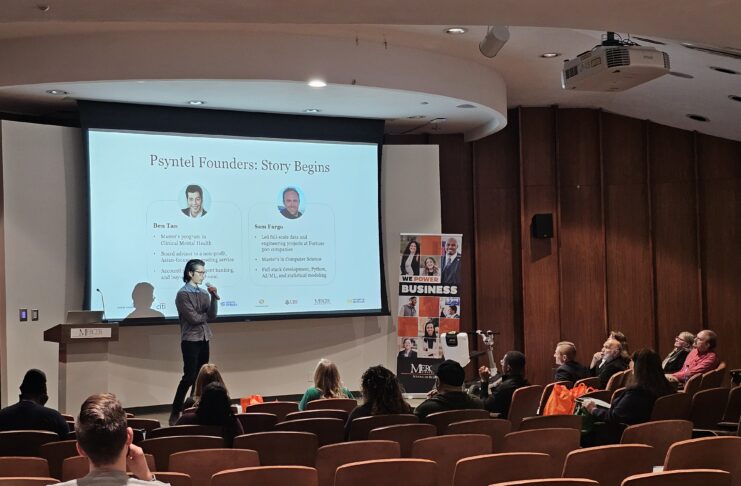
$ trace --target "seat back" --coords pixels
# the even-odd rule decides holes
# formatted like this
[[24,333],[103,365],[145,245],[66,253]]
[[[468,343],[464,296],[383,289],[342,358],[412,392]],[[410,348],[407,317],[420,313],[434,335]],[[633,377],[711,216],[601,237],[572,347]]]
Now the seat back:
[[375,486],[379,484],[386,486],[428,486],[437,484],[437,465],[434,461],[419,459],[380,459],[375,460],[356,462],[340,466],[336,472],[334,486]]
[[49,468],[47,460],[39,457],[0,457],[0,477],[50,477]]
[[665,460],[664,467],[666,471],[685,469],[718,469],[730,472],[733,478],[733,486],[741,486],[741,437],[705,437],[703,438],[686,440],[674,444],[670,447]]
[[741,415],[741,386],[736,386],[730,390],[728,400],[723,415],[722,422],[738,422]]
[[400,450],[400,457],[406,458],[411,457],[412,449],[413,444],[416,440],[436,436],[437,429],[431,424],[425,424],[418,423],[414,424],[401,424],[377,428],[370,431],[368,435],[368,440],[376,440],[393,441],[399,444]]
[[178,426],[163,427],[150,430],[146,435],[146,439],[151,439],[165,437],[172,437],[190,435],[188,436],[199,435],[220,436],[222,432],[222,428],[219,426],[193,425],[176,425]]
[[549,476],[551,465],[550,458],[547,454],[539,453],[503,453],[499,454],[489,454],[463,458],[456,463],[452,486],[486,486],[490,484],[508,481],[545,478]]
[[534,479],[530,480],[516,481],[497,483],[490,486],[599,486],[599,483],[593,480],[576,478],[548,478],[544,479]]
[[537,414],[542,415],[543,411],[552,392],[555,385],[557,384],[570,387],[574,384],[569,381],[559,381],[557,382],[553,382],[546,385],[543,390],[540,401]]
[[593,447],[571,451],[566,458],[562,477],[575,477],[591,479],[599,482],[600,486],[621,486],[622,481],[627,477],[636,474],[652,472],[653,464],[651,459],[652,447],[644,444],[626,444],[622,445],[612,445]]
[[437,485],[442,486],[451,486],[457,462],[462,458],[491,453],[491,437],[484,434],[459,434],[457,435],[445,435],[421,439],[414,442],[412,449],[412,457],[419,459],[428,459],[436,462],[438,466],[437,471],[438,478]]
[[0,480],[0,486],[45,486],[51,484],[55,484],[59,482],[57,479],[48,477],[2,477]]
[[39,447],[39,455],[47,460],[49,467],[49,475],[58,479],[62,479],[62,466],[64,459],[79,455],[76,446],[76,440],[66,440],[64,441],[57,441],[44,444]]
[[[287,414],[284,421],[312,418],[334,418],[341,419],[344,424],[347,420],[349,413],[343,410],[335,409],[318,409],[316,410],[308,410],[293,412]],[[252,416],[257,414],[248,414]]]
[[432,413],[426,416],[422,421],[425,423],[431,424],[436,427],[438,435],[443,435],[447,427],[450,423],[476,419],[487,419],[491,416],[488,411],[481,409],[467,409],[465,410],[451,410]]
[[691,399],[696,392],[700,390],[701,383],[702,379],[702,375],[698,374],[691,377],[685,382],[682,392],[687,394]]
[[543,392],[543,386],[539,385],[531,385],[516,389],[513,394],[507,417],[512,425],[512,430],[519,430],[520,423],[524,417],[536,416],[540,402],[540,399]]
[[652,410],[651,421],[676,420],[689,420],[692,400],[692,396],[685,393],[676,393],[659,397],[655,402]]
[[233,448],[249,449],[258,451],[261,466],[277,466],[292,465],[313,467],[315,463],[316,453],[318,446],[318,440],[315,434],[306,432],[284,431],[273,431],[241,435],[234,438]]
[[170,486],[192,486],[192,480],[189,475],[183,473],[173,472],[157,472],[156,475],[157,480],[166,484],[170,484]]
[[508,434],[504,437],[503,452],[536,452],[549,454],[551,461],[551,477],[559,477],[563,469],[563,464],[568,453],[579,448],[581,433],[574,429],[566,429],[553,428],[549,429],[541,429],[513,432]]
[[344,441],[345,429],[345,422],[337,418],[308,418],[306,419],[290,420],[278,423],[275,427],[275,431],[293,431],[314,433],[317,437],[319,447],[330,444],[338,443]]
[[597,388],[599,387],[600,383],[600,378],[601,377],[598,376],[594,377],[589,377],[578,380],[574,383],[575,387],[583,383],[584,384],[588,387]]
[[271,402],[268,402],[251,405],[243,412],[248,413],[271,413],[276,415],[278,422],[284,421],[286,415],[289,413],[298,411],[298,402],[282,401],[275,401]]
[[629,370],[618,372],[612,375],[609,379],[606,385],[605,390],[613,392],[619,388],[623,387],[626,380],[626,375]]
[[492,452],[496,453],[501,451],[503,444],[503,437],[511,431],[511,421],[504,419],[474,419],[449,424],[444,434],[488,434],[492,439]]
[[193,486],[209,486],[211,478],[215,473],[230,469],[260,466],[258,453],[253,450],[220,448],[218,449],[192,450],[171,454],[169,461],[169,471],[183,473],[189,475]]
[[650,455],[652,465],[663,465],[666,454],[669,448],[673,443],[690,439],[692,435],[693,423],[686,420],[663,420],[661,421],[655,421],[629,426],[623,432],[621,440],[621,444],[645,444],[653,447],[653,451],[647,451],[646,454]]
[[723,414],[727,403],[730,389],[726,388],[711,388],[713,389],[702,390],[698,391],[693,397],[690,415],[690,419],[693,423],[695,428],[716,429],[718,423],[722,421]]
[[388,440],[367,440],[328,445],[319,448],[316,457],[316,467],[318,474],[319,486],[333,486],[337,468],[345,464],[362,461],[399,458],[400,451],[399,444]]
[[224,440],[222,437],[208,436],[175,436],[173,437],[162,437],[150,439],[146,439],[139,444],[145,452],[154,455],[157,471],[168,471],[169,465],[169,455],[183,451],[199,449],[205,449],[224,448]]
[[155,429],[161,428],[160,421],[155,419],[139,418],[127,418],[127,425],[133,429],[138,429],[143,430],[147,433]]
[[721,362],[716,369],[710,371],[703,374],[700,386],[700,390],[704,390],[714,388],[718,388],[722,387],[726,372],[726,362]]
[[369,431],[375,428],[393,425],[411,423],[418,423],[417,417],[412,414],[387,414],[382,415],[377,415],[373,416],[356,418],[351,422],[349,432],[349,441],[360,440],[367,440]]
[[[64,459],[62,467],[62,481],[68,481],[81,478],[87,475],[90,469],[89,460],[83,456],[74,456]],[[156,471],[156,466],[153,454],[144,453],[144,454],[147,465],[151,471]]]
[[521,422],[519,430],[528,430],[548,428],[572,428],[580,431],[582,427],[583,417],[580,415],[551,415],[549,416],[543,416],[525,417]]
[[617,389],[612,393],[612,395],[610,401],[610,403],[612,403],[625,392],[626,388],[627,387],[622,387]]
[[59,437],[55,432],[32,430],[19,430],[17,431],[6,431],[0,432],[0,456],[30,456],[39,457],[39,449],[41,445],[50,442],[59,441]]
[[252,412],[250,413],[244,413],[236,414],[237,419],[239,420],[245,434],[273,431],[276,423],[278,422],[278,418],[276,414],[270,413],[264,413]]
[[690,470],[666,471],[647,474],[641,474],[629,477],[623,482],[623,486],[731,486],[732,482],[731,476],[728,472],[724,471],[708,469],[694,469]]
[[342,410],[348,413],[352,412],[358,405],[357,400],[349,398],[334,398],[332,399],[325,399],[315,400],[307,403],[305,410],[309,411],[314,410]]

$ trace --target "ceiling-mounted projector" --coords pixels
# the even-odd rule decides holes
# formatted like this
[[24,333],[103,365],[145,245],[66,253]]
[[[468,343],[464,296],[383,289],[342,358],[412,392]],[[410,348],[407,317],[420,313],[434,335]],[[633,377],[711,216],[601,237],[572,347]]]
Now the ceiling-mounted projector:
[[607,40],[590,51],[584,52],[574,59],[565,61],[562,73],[562,88],[573,90],[600,91],[614,92],[625,90],[657,78],[670,72],[670,63],[668,54],[650,47],[643,47],[628,41],[616,41],[613,33],[608,33]]

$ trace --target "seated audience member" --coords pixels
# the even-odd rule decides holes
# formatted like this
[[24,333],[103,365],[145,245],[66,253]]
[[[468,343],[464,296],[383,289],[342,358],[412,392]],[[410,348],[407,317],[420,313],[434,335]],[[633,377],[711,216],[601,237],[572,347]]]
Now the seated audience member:
[[690,378],[695,375],[704,373],[714,369],[718,366],[718,357],[714,351],[717,344],[717,334],[710,330],[703,330],[698,333],[694,341],[694,347],[687,356],[681,369],[673,374],[667,376],[667,378],[674,382],[684,383]]
[[331,361],[327,359],[321,359],[316,366],[314,374],[314,386],[306,390],[299,404],[299,410],[305,410],[307,404],[312,401],[321,399],[338,398],[354,398],[350,391],[342,385],[340,375],[337,366]]
[[209,384],[214,382],[219,383],[226,389],[227,388],[219,371],[216,365],[211,363],[206,363],[200,368],[194,387],[194,394],[186,399],[183,406],[183,410],[193,407],[197,407],[204,388]]
[[509,351],[505,355],[501,362],[502,368],[502,381],[491,390],[491,396],[489,396],[488,384],[490,376],[490,371],[488,367],[482,366],[479,370],[479,375],[482,381],[480,395],[481,399],[484,400],[484,408],[493,413],[498,413],[501,418],[507,418],[508,413],[514,391],[518,388],[530,385],[524,376],[525,356],[523,353],[516,351]]
[[[615,339],[620,343],[621,347],[621,357],[625,363],[626,369],[627,369],[630,359],[627,340],[626,336],[622,332],[613,330],[608,334],[608,339]],[[590,369],[594,368],[602,359],[602,350],[594,354],[591,362],[589,366]]]
[[605,389],[610,378],[613,374],[626,370],[630,360],[625,360],[622,355],[623,350],[619,341],[612,338],[608,338],[603,345],[601,353],[602,359],[590,369],[591,376],[597,376],[600,378],[599,389]]
[[432,393],[432,396],[423,402],[415,408],[414,413],[421,419],[432,413],[450,410],[467,409],[483,409],[483,404],[480,399],[472,396],[462,390],[462,386],[465,378],[465,374],[464,370],[458,362],[451,360],[445,360],[438,367],[436,371],[436,386]]
[[558,366],[554,379],[556,381],[568,381],[572,383],[589,376],[589,370],[575,360],[576,356],[576,349],[573,342],[563,341],[558,343],[554,353],[555,362]]
[[198,406],[195,411],[191,411],[183,414],[178,420],[176,425],[193,425],[216,426],[221,427],[221,435],[224,439],[227,447],[231,447],[233,438],[244,433],[243,429],[240,422],[231,410],[231,402],[226,390],[222,384],[214,382],[205,387]]
[[361,379],[361,390],[363,398],[363,404],[357,407],[350,413],[346,426],[346,435],[349,434],[350,425],[355,418],[377,415],[390,414],[411,414],[411,407],[404,401],[401,387],[395,374],[381,365],[371,367],[364,372]]
[[674,348],[665,358],[662,363],[662,368],[665,373],[673,373],[679,371],[682,367],[687,356],[691,350],[693,345],[695,336],[691,333],[685,331],[678,334],[674,341]]
[[[140,486],[164,486],[165,483],[157,481],[149,469],[142,449],[132,443],[133,431],[127,425],[125,412],[115,396],[111,394],[91,395],[82,405],[76,425],[77,451],[89,460],[90,472],[83,478],[62,483],[63,486],[77,486],[78,484],[88,486],[121,486],[125,485]],[[134,476],[128,477],[127,466]]]
[[30,369],[26,373],[20,386],[19,402],[0,410],[0,431],[21,430],[44,430],[57,433],[61,439],[65,440],[69,430],[68,424],[58,411],[44,406],[48,399],[45,373],[37,369]]
[[616,398],[609,408],[600,407],[593,401],[588,399],[584,400],[584,408],[599,421],[609,424],[604,430],[608,438],[599,442],[618,443],[623,427],[615,427],[620,424],[633,425],[649,421],[656,398],[675,393],[674,387],[665,377],[661,367],[661,357],[651,349],[642,349],[634,354],[631,364],[633,371],[623,394]]

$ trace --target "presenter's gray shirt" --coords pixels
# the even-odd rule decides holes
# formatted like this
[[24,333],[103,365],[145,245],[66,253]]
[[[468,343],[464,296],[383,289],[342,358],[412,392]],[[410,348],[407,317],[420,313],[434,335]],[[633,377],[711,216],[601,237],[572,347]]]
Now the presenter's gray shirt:
[[145,481],[130,477],[124,472],[117,471],[93,471],[86,476],[79,479],[61,483],[57,486],[169,486],[169,483],[165,483],[158,481]]
[[212,298],[208,291],[191,284],[187,282],[178,292],[176,296],[176,306],[179,318],[181,330],[181,341],[208,341],[212,336],[212,332],[208,325],[208,321],[214,319],[217,314],[218,301]]

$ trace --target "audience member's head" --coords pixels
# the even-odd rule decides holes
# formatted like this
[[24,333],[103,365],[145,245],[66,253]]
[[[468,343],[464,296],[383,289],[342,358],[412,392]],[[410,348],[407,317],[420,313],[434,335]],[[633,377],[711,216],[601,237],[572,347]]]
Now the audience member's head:
[[511,376],[520,376],[524,375],[525,364],[526,362],[525,355],[518,351],[508,351],[505,355],[501,362],[503,371],[503,374]]
[[717,345],[717,335],[714,331],[710,330],[703,330],[698,333],[694,341],[694,345],[697,349],[700,354],[706,353],[715,349]]
[[617,340],[621,346],[621,355],[626,361],[630,361],[629,349],[627,339],[624,333],[618,331],[612,330],[614,331],[610,331],[609,338]]
[[394,373],[382,366],[379,365],[368,368],[363,374],[361,380],[361,385],[362,393],[365,403],[370,405],[372,415],[410,413],[410,406],[403,399],[401,387]]
[[46,381],[46,376],[44,372],[38,369],[29,369],[26,373],[20,386],[20,398],[23,400],[31,400],[43,406],[48,401]]
[[340,374],[335,363],[327,359],[321,359],[317,365],[314,374],[314,387],[321,391],[323,398],[347,398],[342,389]]
[[556,364],[560,365],[569,362],[574,361],[576,357],[576,348],[574,343],[567,341],[562,341],[557,344],[554,354],[554,358],[556,359]]
[[461,365],[456,361],[448,359],[439,364],[436,371],[436,373],[439,383],[438,388],[439,391],[460,391],[465,379],[465,372]]
[[216,365],[211,363],[207,363],[202,365],[197,376],[194,389],[195,406],[198,406],[201,397],[206,386],[211,383],[220,383],[226,390],[226,386],[220,373]]
[[601,352],[603,360],[610,361],[620,356],[623,351],[621,343],[617,340],[612,338],[608,338],[603,345],[602,351]]
[[196,413],[197,420],[200,425],[225,425],[229,424],[233,415],[231,408],[231,401],[226,389],[221,383],[213,382],[207,385],[203,390]]
[[125,454],[133,436],[131,429],[127,427],[126,413],[114,394],[98,394],[88,397],[82,405],[76,422],[75,429],[78,448],[82,454],[88,457],[92,464],[98,467],[114,464]]
[[633,354],[632,361],[633,374],[629,379],[628,385],[645,389],[657,397],[672,393],[675,389],[666,378],[663,370],[661,357],[657,353],[651,349],[641,349]]
[[684,349],[688,350],[691,349],[694,343],[695,337],[693,333],[686,331],[681,332],[675,337],[674,346],[677,349]]

